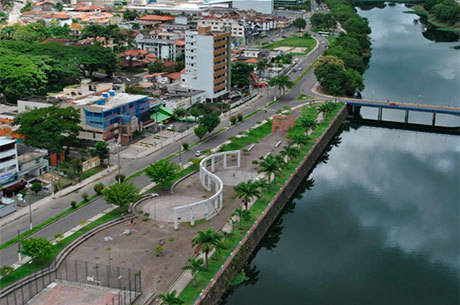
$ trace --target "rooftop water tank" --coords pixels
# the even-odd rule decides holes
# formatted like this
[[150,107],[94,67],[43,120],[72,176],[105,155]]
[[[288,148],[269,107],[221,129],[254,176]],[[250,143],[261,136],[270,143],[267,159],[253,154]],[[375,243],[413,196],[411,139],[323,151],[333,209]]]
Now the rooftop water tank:
[[105,105],[105,100],[104,99],[100,99],[99,100],[98,99],[96,103],[98,104],[96,105]]
[[115,91],[114,90],[110,90],[109,93],[110,96],[115,96]]
[[102,95],[102,97],[106,99],[107,98],[109,97],[109,93],[105,92],[103,92]]

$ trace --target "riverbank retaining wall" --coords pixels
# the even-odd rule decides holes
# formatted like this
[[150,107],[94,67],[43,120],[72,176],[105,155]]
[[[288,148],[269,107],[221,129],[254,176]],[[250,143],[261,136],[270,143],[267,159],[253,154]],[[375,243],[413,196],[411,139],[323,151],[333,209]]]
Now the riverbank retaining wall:
[[318,160],[342,125],[348,114],[346,106],[343,106],[336,117],[306,156],[296,170],[263,212],[234,251],[232,253],[221,268],[210,282],[210,283],[193,305],[213,305],[218,304],[219,300],[231,284],[232,280],[245,264],[268,230],[295,192],[298,187],[314,168]]

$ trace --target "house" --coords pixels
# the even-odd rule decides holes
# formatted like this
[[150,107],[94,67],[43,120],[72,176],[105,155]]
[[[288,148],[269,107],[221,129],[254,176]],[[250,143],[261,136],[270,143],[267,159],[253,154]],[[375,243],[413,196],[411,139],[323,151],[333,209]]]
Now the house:
[[175,18],[174,16],[164,15],[145,15],[136,19],[136,22],[144,26],[150,26],[159,24],[167,22],[172,22],[176,19]]
[[18,179],[30,182],[34,181],[38,177],[48,172],[49,170],[49,163],[46,157],[48,155],[48,151],[43,149],[39,149],[21,144],[17,144],[18,162],[19,171],[18,175]]
[[123,52],[119,54],[120,58],[120,66],[124,68],[130,68],[145,67],[154,62],[157,61],[157,56],[148,52],[149,51],[138,49],[131,49],[133,50],[128,50]]

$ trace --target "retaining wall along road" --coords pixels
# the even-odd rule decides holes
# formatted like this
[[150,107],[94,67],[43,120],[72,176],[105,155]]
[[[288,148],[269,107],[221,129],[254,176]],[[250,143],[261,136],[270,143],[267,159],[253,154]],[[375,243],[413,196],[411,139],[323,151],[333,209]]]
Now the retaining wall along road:
[[259,217],[235,250],[231,254],[222,267],[216,274],[194,304],[197,305],[217,305],[220,298],[229,287],[233,279],[245,264],[274,221],[279,215],[298,187],[313,169],[322,154],[346,118],[348,113],[345,105],[330,125],[312,148],[299,166],[289,179]]

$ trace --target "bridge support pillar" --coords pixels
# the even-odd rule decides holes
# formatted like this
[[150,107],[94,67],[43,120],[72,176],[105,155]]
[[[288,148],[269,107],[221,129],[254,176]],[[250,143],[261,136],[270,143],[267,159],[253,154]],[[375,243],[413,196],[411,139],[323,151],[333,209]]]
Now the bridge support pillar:
[[434,127],[435,126],[436,118],[436,112],[433,112],[432,119],[432,126]]
[[407,125],[408,124],[409,114],[409,110],[405,110],[405,116],[404,121]]
[[353,120],[359,120],[360,118],[360,110],[361,106],[353,105],[352,104],[352,109],[351,113],[353,118]]
[[382,119],[382,115],[383,109],[382,108],[378,108],[378,121],[381,121]]

